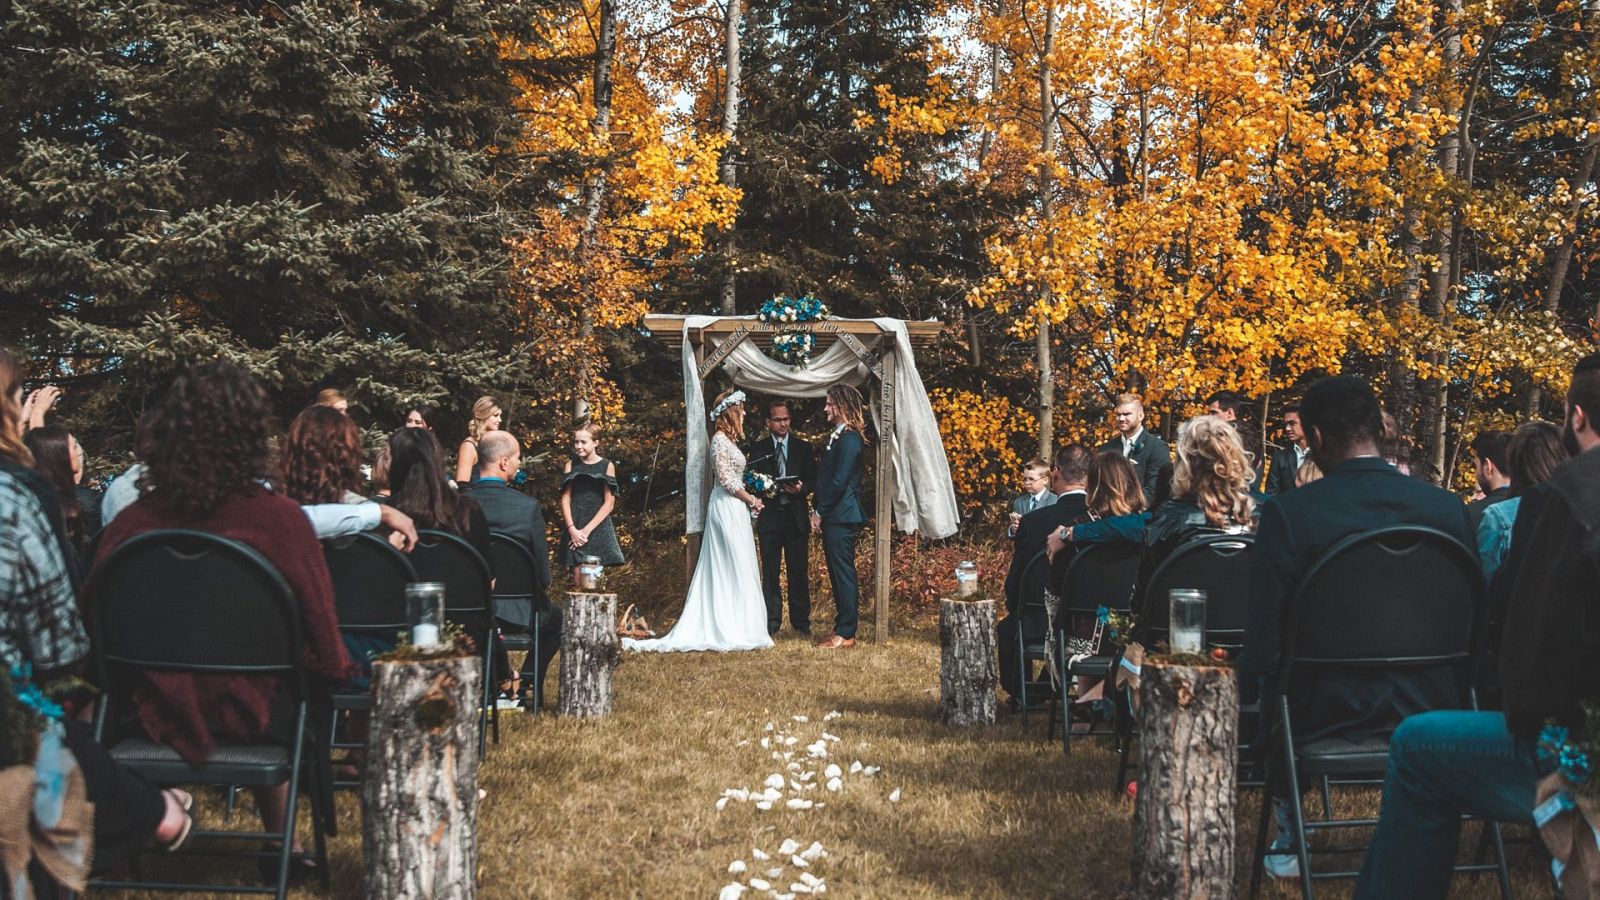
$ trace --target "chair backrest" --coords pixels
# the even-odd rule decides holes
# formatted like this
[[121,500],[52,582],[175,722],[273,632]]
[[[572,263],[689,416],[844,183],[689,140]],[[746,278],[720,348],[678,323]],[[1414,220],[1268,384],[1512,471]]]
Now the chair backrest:
[[1021,579],[1018,596],[1019,608],[1023,617],[1022,622],[1023,633],[1030,637],[1043,637],[1048,629],[1048,615],[1045,603],[1045,593],[1049,589],[1051,576],[1051,561],[1046,551],[1040,551],[1025,565]]
[[340,629],[349,632],[391,634],[405,629],[407,622],[405,591],[407,584],[419,580],[407,557],[374,532],[364,532],[323,541],[325,556],[332,581]]
[[488,562],[494,578],[494,596],[506,596],[544,598],[546,591],[539,583],[535,560],[531,550],[522,541],[508,534],[492,532]]
[[1484,578],[1475,553],[1449,535],[1435,529],[1418,526],[1392,526],[1350,536],[1325,552],[1299,581],[1289,606],[1282,637],[1286,679],[1291,668],[1385,668],[1417,667],[1467,663],[1474,620],[1483,604]]
[[444,583],[446,591],[445,599],[447,615],[489,613],[491,606],[491,571],[482,554],[464,539],[452,533],[428,529],[419,529],[417,546],[411,551],[410,560],[419,581]]
[[85,597],[96,672],[103,685],[120,684],[117,670],[125,668],[174,670],[204,673],[280,674],[296,700],[304,696],[302,657],[303,637],[297,600],[281,574],[262,554],[244,543],[204,532],[173,529],[145,532],[117,546],[98,569]]
[[1089,544],[1081,549],[1067,565],[1061,581],[1060,594],[1063,610],[1068,616],[1094,615],[1100,607],[1122,611],[1131,610],[1132,594],[1137,580],[1143,544],[1125,541]]
[[1217,534],[1199,538],[1179,546],[1152,573],[1141,600],[1139,621],[1151,636],[1164,639],[1169,629],[1169,590],[1182,588],[1200,589],[1206,592],[1205,621],[1205,643],[1235,650],[1242,646],[1249,605],[1249,571],[1254,536]]

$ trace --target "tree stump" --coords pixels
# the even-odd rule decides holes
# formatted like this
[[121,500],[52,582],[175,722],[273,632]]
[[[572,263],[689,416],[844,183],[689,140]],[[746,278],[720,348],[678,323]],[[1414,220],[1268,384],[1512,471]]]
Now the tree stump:
[[471,898],[475,895],[478,719],[481,690],[481,659],[473,655],[375,662],[372,680],[374,701],[363,783],[363,850],[367,898]]
[[1134,827],[1133,877],[1135,897],[1145,900],[1176,898],[1234,898],[1234,863],[1238,697],[1234,670],[1226,667],[1173,665],[1145,660],[1140,687],[1138,785]]
[[992,725],[996,721],[998,672],[995,604],[993,600],[970,601],[942,599],[940,603],[941,685],[940,719],[944,724],[961,727],[973,725]]
[[620,661],[621,647],[617,633],[617,595],[605,593],[569,592],[563,614],[560,655],[558,715],[584,718],[603,717],[611,712],[613,701],[613,671]]

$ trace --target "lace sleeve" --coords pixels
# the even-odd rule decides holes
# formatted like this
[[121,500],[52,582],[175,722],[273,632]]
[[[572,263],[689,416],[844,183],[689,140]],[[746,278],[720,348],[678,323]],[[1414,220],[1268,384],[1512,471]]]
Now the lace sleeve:
[[728,494],[735,494],[743,488],[743,459],[737,448],[726,435],[719,433],[712,439],[713,463],[717,482]]

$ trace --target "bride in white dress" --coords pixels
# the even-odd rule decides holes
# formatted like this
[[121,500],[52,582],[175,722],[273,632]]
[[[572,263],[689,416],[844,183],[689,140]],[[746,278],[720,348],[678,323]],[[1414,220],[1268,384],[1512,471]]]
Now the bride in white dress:
[[766,629],[766,615],[751,514],[762,510],[762,501],[747,490],[743,483],[746,459],[736,442],[743,437],[744,392],[732,391],[720,395],[712,409],[713,433],[711,440],[712,467],[715,482],[707,508],[700,555],[679,620],[668,634],[655,640],[622,640],[623,648],[644,651],[740,651],[768,648],[774,644]]

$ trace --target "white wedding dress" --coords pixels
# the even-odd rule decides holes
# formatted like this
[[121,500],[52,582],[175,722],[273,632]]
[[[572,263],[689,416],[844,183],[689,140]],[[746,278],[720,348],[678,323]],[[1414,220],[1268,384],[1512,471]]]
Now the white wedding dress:
[[665,637],[645,640],[622,639],[624,649],[644,651],[739,651],[769,648],[774,644],[766,629],[766,613],[751,517],[748,507],[734,495],[743,485],[746,457],[728,436],[719,431],[711,439],[712,466],[716,480],[707,507],[700,555],[679,620]]

